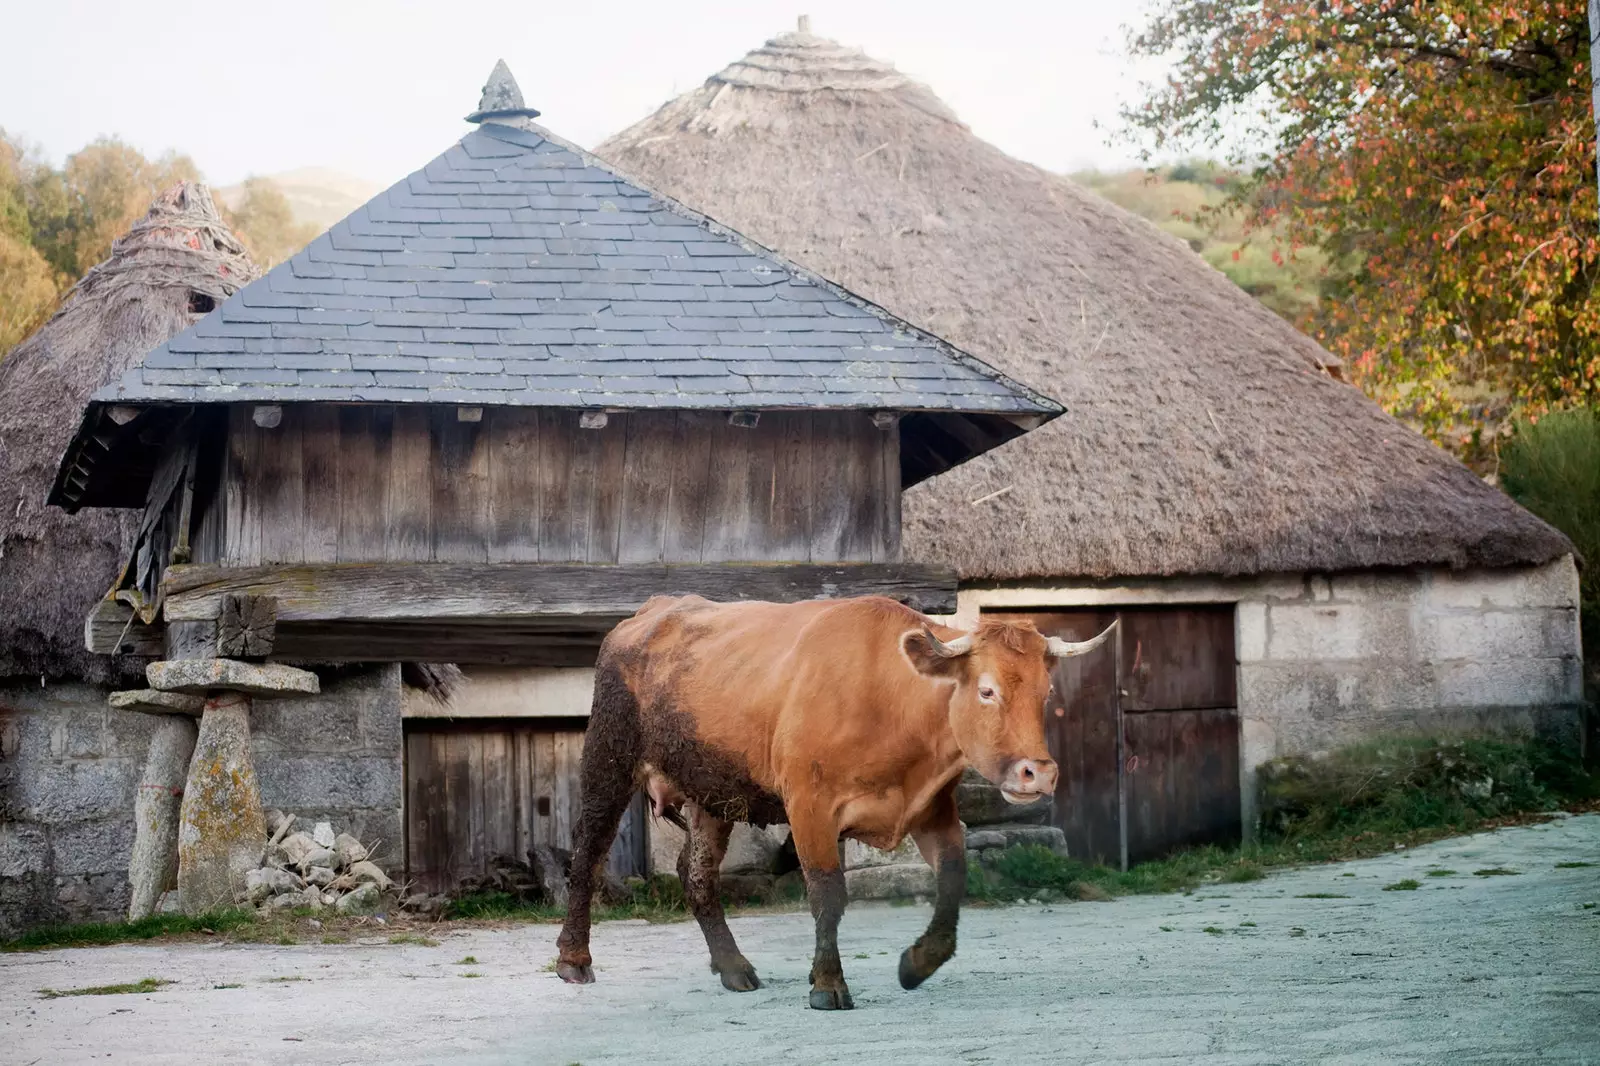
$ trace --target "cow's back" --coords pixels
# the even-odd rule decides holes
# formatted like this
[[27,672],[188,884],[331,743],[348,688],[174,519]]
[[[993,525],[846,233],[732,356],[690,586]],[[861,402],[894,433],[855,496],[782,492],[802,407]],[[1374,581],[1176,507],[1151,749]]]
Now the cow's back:
[[782,820],[783,758],[802,742],[851,744],[851,735],[874,736],[886,725],[875,717],[905,689],[922,687],[897,648],[900,635],[927,620],[892,600],[876,598],[779,604],[761,602],[715,603],[699,597],[655,597],[608,636],[600,663],[601,673],[615,672],[636,701],[647,764],[670,779],[688,798],[728,817],[759,822]]

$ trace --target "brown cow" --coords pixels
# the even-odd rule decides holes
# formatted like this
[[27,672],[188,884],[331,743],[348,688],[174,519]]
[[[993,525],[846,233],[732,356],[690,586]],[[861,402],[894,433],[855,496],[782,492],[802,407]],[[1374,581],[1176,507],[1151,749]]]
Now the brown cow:
[[1029,623],[985,622],[970,634],[939,625],[890,599],[718,604],[699,597],[655,597],[607,636],[598,659],[592,714],[582,761],[582,808],[575,834],[568,915],[559,940],[558,974],[569,983],[593,981],[589,943],[591,894],[623,813],[637,789],[646,787],[658,809],[684,802],[691,832],[678,866],[687,898],[709,944],[713,971],[734,992],[759,988],[759,979],[733,940],[718,895],[718,871],[734,820],[760,825],[789,822],[817,927],[810,1005],[820,1010],[852,1007],[835,939],[847,896],[837,848],[841,836],[890,850],[909,833],[939,877],[933,919],[925,934],[900,957],[899,980],[914,989],[954,953],[958,912],[966,881],[965,843],[954,799],[959,776],[971,764],[1012,802],[1028,803],[1054,792],[1057,774],[1042,733],[1051,658],[1081,654],[1102,643],[1111,629],[1079,645],[1040,635]]

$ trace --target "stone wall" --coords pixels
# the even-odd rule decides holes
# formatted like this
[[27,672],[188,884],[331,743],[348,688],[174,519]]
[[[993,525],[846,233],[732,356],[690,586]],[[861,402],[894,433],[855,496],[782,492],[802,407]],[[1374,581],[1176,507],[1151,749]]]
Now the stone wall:
[[[38,924],[122,919],[128,903],[128,863],[134,837],[133,806],[154,722],[147,715],[107,709],[104,689],[80,684],[39,684],[38,680],[0,685],[0,939]],[[326,676],[322,697],[256,702],[252,717],[252,747],[264,805],[332,822],[378,847],[380,861],[397,861],[402,853],[402,759],[399,670],[391,665]]]
[[1234,603],[1245,831],[1254,826],[1255,767],[1278,755],[1326,750],[1380,734],[1480,731],[1554,734],[1580,744],[1582,675],[1577,609],[1577,570],[1570,556],[1545,566],[1491,570],[1418,570],[1222,579],[1192,579],[962,590],[952,624],[971,625],[985,609],[1006,609]]

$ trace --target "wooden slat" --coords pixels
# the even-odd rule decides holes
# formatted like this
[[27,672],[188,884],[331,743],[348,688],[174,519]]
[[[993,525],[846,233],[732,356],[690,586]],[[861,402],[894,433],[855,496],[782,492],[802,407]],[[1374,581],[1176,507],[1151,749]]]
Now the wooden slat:
[[586,546],[587,511],[582,516],[576,513],[574,484],[573,465],[582,459],[574,454],[579,447],[578,439],[577,413],[568,411],[542,410],[538,412],[540,442],[539,475],[539,559],[543,562],[581,562]]
[[700,562],[702,558],[713,469],[712,444],[717,423],[714,415],[681,411],[676,417],[672,454],[671,492],[664,542],[664,557],[669,562]]
[[1233,606],[1218,605],[1124,611],[1121,637],[1125,672],[1123,710],[1129,712],[1197,709],[1236,706]]
[[305,562],[305,498],[306,484],[302,453],[304,420],[307,409],[302,405],[290,405],[284,408],[281,424],[269,430],[251,426],[256,438],[257,466],[249,487],[260,503],[260,563],[292,564]]
[[1237,712],[1231,709],[1213,709],[1142,713],[1123,716],[1129,754],[1139,762],[1129,775],[1130,795],[1129,860],[1140,861],[1160,857],[1180,848],[1211,844],[1236,844],[1240,836],[1240,807]]
[[431,411],[432,456],[432,540],[430,558],[436,562],[486,562],[488,558],[488,535],[490,510],[489,483],[489,446],[483,423],[461,421],[453,407],[435,407]]
[[343,497],[340,476],[341,433],[339,407],[315,403],[304,407],[301,422],[301,461],[304,479],[304,513],[302,558],[308,562],[337,562],[340,558],[338,548]]
[[617,561],[624,564],[666,562],[665,541],[673,472],[673,443],[676,433],[676,418],[669,413],[640,412],[629,416],[622,479],[622,497]]
[[217,618],[222,594],[235,592],[276,598],[279,624],[344,620],[509,619],[548,616],[628,616],[652,595],[696,593],[715,600],[763,600],[784,602],[874,594],[895,597],[928,613],[946,613],[954,609],[955,577],[949,570],[917,564],[864,564],[829,566],[785,564],[673,566],[572,566],[533,564],[329,564],[295,567],[234,567],[195,565],[169,567],[164,582],[168,620]]
[[224,532],[223,561],[232,565],[252,566],[261,563],[261,498],[256,491],[255,480],[259,454],[258,442],[261,431],[251,423],[248,405],[233,405],[229,413],[228,448],[223,478],[225,528]]
[[546,846],[570,846],[558,841],[555,830],[555,809],[557,784],[555,738],[553,732],[539,731],[534,736],[532,742],[535,805],[534,826],[534,835],[537,842]]
[[483,809],[485,844],[485,853],[490,859],[499,854],[520,862],[525,858],[517,846],[516,818],[518,810],[512,753],[513,743],[510,729],[482,734],[481,750],[484,804]]
[[400,405],[394,409],[387,466],[388,484],[384,559],[395,562],[419,562],[431,559],[432,543],[433,464],[428,410],[416,405]]
[[621,526],[623,514],[623,481],[625,470],[629,414],[612,415],[606,427],[596,430],[579,430],[583,434],[595,437],[595,452],[589,504],[588,534],[584,560],[596,564],[616,563],[619,559]]
[[[771,430],[760,427],[741,428],[720,420],[710,426],[713,467],[704,506],[705,512],[701,559],[708,563],[748,559],[755,526],[761,525],[767,507],[767,491],[772,467]],[[764,463],[761,451],[766,451]]]
[[488,557],[490,562],[535,562],[539,560],[540,494],[539,412],[532,409],[495,408],[485,413],[490,445],[489,475],[490,525],[488,540]]
[[97,602],[85,620],[85,648],[93,653],[104,655],[123,654],[141,656],[158,657],[164,654],[164,642],[161,626],[147,626],[137,621],[132,606],[108,599]]
[[813,416],[807,412],[773,412],[763,416],[763,421],[771,419],[775,438],[770,499],[770,517],[764,536],[763,558],[799,562],[811,561],[811,534],[813,503]]
[[340,487],[337,562],[377,562],[385,559],[390,495],[390,460],[394,423],[394,409],[352,405],[339,408],[340,445],[337,456],[338,478]]

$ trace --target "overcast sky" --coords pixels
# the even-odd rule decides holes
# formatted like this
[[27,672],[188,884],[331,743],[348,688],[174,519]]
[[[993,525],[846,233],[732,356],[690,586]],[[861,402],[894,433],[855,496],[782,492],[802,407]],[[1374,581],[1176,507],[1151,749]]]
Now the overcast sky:
[[193,3],[186,0],[56,0],[6,5],[7,57],[0,65],[0,126],[41,146],[53,163],[101,134],[117,135],[151,155],[172,148],[191,155],[216,185],[304,166],[324,166],[387,184],[416,169],[468,129],[463,122],[496,58],[504,57],[548,128],[587,147],[639,119],[809,13],[814,32],[864,49],[931,85],[979,135],[1018,157],[1055,170],[1131,165],[1133,149],[1105,143],[1119,105],[1158,70],[1135,71],[1121,55],[1121,25],[1137,17],[1146,0],[966,0],[614,0],[560,5],[492,0],[260,0],[245,4]]

